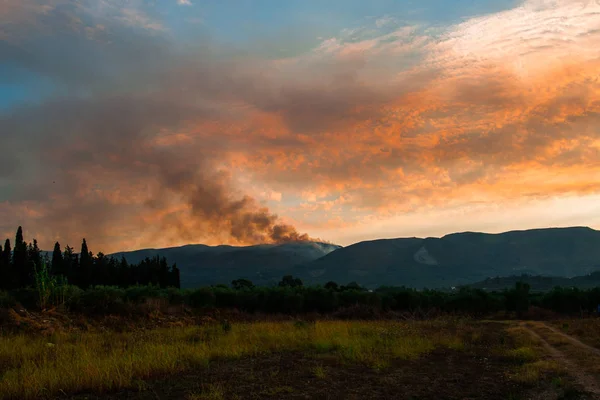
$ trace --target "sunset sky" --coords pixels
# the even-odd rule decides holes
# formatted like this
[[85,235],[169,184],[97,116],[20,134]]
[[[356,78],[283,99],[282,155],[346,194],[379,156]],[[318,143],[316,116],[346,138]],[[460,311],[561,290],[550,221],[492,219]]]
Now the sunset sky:
[[26,239],[37,238],[43,249],[51,249],[54,241],[77,247],[84,236],[94,252],[200,243],[256,244],[315,238],[345,245],[368,239],[413,236],[438,236],[457,231],[495,232],[553,226],[588,226],[600,229],[600,0],[422,0],[416,1],[364,0],[0,0],[0,237],[13,237],[18,225],[24,226]]

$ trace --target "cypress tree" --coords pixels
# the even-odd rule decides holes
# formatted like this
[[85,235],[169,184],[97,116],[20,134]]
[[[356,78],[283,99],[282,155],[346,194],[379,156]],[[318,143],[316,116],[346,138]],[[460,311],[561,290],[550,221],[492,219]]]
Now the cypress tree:
[[67,244],[63,253],[63,271],[64,275],[68,278],[69,282],[75,285],[79,285],[76,274],[77,270],[77,266],[74,251],[74,249]]
[[0,256],[2,259],[2,264],[4,267],[5,274],[3,278],[2,287],[5,289],[10,289],[14,288],[16,283],[16,279],[12,262],[12,253],[10,240],[6,239],[2,253]]
[[118,262],[115,258],[111,256],[108,261],[107,266],[107,280],[108,278],[107,284],[112,286],[115,285],[119,286],[118,266]]
[[23,236],[22,227],[20,226],[19,225],[16,235],[14,251],[13,256],[13,264],[15,261],[16,256],[17,258],[17,251],[19,251],[23,249],[25,245],[24,239]]
[[0,290],[4,290],[8,288],[9,267],[10,266],[5,264],[3,254],[3,250],[1,246],[0,247]]
[[110,280],[109,276],[108,265],[109,259],[101,252],[99,252],[96,257],[93,258],[93,266],[92,271],[91,284],[96,285],[110,285]]
[[[28,255],[28,259],[31,264],[36,268],[40,266],[42,260],[41,255],[41,253],[36,239],[33,239],[33,244],[29,244]],[[34,271],[30,271],[30,273],[32,272]]]
[[59,242],[56,242],[54,246],[52,257],[51,266],[51,271],[54,276],[58,276],[61,275],[65,276],[66,274],[64,268],[63,257],[61,249]]
[[14,270],[17,275],[17,287],[25,287],[31,280],[29,268],[27,261],[27,245],[23,238],[22,226],[19,226],[16,235],[15,245],[13,253],[13,257],[12,261]]
[[86,288],[90,286],[92,278],[93,255],[89,251],[85,237],[82,242],[79,263],[79,270],[81,278],[80,279],[80,284],[82,288]]

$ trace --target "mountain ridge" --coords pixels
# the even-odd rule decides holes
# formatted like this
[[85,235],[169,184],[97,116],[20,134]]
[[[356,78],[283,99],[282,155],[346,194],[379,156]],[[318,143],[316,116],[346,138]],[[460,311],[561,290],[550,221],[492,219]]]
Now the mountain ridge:
[[255,284],[266,285],[276,284],[283,275],[295,275],[308,284],[323,284],[330,280],[343,284],[354,281],[369,288],[385,285],[392,285],[424,288],[456,286],[480,281],[490,277],[520,274],[547,275],[570,277],[587,274],[600,269],[600,231],[584,226],[562,228],[557,227],[489,233],[467,231],[447,234],[441,237],[376,239],[358,242],[345,247],[321,242],[302,242],[241,246],[192,244],[161,249],[142,249],[134,251],[113,253],[117,257],[124,256],[131,262],[136,262],[147,256],[165,256],[170,263],[177,263],[182,271],[182,287],[194,287],[221,283],[227,284],[235,279],[244,278],[252,280]]
[[198,245],[187,245],[162,249],[142,249],[134,251],[113,253],[109,255],[119,257],[124,256],[128,262],[136,263],[147,257],[162,256],[166,257],[169,263],[177,263],[180,270],[182,287],[193,287],[223,283],[227,284],[236,279],[244,278],[263,285],[276,284],[282,276],[287,274],[287,270],[295,265],[306,263],[342,247],[326,243],[305,241],[276,244],[263,244],[248,246],[238,246],[220,245],[216,246]]

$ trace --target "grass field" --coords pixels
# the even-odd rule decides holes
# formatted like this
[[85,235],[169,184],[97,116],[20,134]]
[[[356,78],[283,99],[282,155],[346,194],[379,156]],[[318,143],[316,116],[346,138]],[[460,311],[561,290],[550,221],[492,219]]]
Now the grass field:
[[[70,398],[84,392],[86,398],[121,398],[119,393],[137,392],[136,398],[155,398],[156,390],[176,393],[158,398],[204,399],[235,398],[292,398],[306,389],[306,378],[310,381],[310,389],[322,390],[322,396],[308,398],[343,398],[328,395],[338,393],[361,381],[370,394],[379,393],[372,388],[405,390],[412,383],[422,398],[437,398],[429,390],[439,384],[441,390],[478,390],[484,392],[486,398],[501,398],[508,387],[514,397],[553,379],[563,379],[560,368],[548,361],[535,343],[517,327],[455,319],[441,319],[421,322],[348,322],[344,321],[239,323],[177,328],[161,328],[131,333],[109,331],[101,333],[63,332],[46,337],[14,334],[0,336],[0,399]],[[329,390],[337,385],[341,385],[335,393]],[[352,399],[352,392],[344,397]]]
[[552,325],[556,328],[569,335],[574,336],[581,340],[587,344],[595,347],[600,348],[600,318],[586,318],[584,319],[572,319],[558,320],[553,322]]

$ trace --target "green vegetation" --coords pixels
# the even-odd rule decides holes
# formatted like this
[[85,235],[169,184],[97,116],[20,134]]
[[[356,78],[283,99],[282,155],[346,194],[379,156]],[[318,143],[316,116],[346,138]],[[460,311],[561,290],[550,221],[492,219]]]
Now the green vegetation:
[[15,247],[12,251],[10,241],[6,239],[4,249],[0,249],[0,290],[17,290],[21,288],[34,287],[38,290],[39,301],[45,306],[52,296],[58,294],[59,286],[64,286],[69,283],[85,289],[93,286],[104,285],[123,287],[135,285],[156,285],[163,288],[170,287],[180,287],[180,281],[179,270],[176,265],[170,267],[164,257],[145,258],[137,264],[130,264],[122,257],[120,261],[113,257],[108,257],[101,253],[95,255],[89,251],[86,240],[83,239],[80,254],[75,254],[72,247],[67,246],[62,253],[60,244],[56,242],[51,259],[40,251],[36,240],[28,244],[24,241],[22,229],[20,226],[16,232]]
[[543,376],[550,375],[554,376],[554,381],[561,381],[565,380],[566,372],[555,360],[544,359],[546,352],[540,341],[534,337],[524,328],[520,326],[510,326],[507,331],[513,339],[515,344],[515,348],[506,350],[506,355],[518,362],[519,367],[514,370],[511,375],[512,379],[524,383],[537,383]]
[[[57,242],[51,258],[40,251],[35,240],[27,245],[20,227],[12,250],[8,239],[0,254],[0,399],[32,399],[89,391],[100,393],[126,388],[148,390],[147,380],[172,376],[184,371],[208,371],[207,366],[228,361],[243,363],[247,358],[290,357],[293,364],[270,370],[267,376],[276,383],[260,386],[259,395],[275,397],[296,393],[300,387],[285,383],[288,371],[294,369],[294,361],[300,362],[311,384],[326,387],[339,379],[340,368],[360,368],[380,380],[395,386],[398,375],[383,376],[401,363],[418,367],[418,361],[428,357],[436,359],[423,367],[427,374],[450,354],[463,360],[447,367],[450,372],[465,362],[464,374],[492,367],[497,375],[489,381],[503,390],[501,379],[512,383],[509,393],[521,393],[521,389],[544,382],[557,393],[572,390],[570,378],[556,361],[545,357],[548,346],[561,346],[590,371],[595,371],[595,362],[586,360],[586,349],[544,324],[477,322],[472,317],[512,318],[527,319],[542,312],[583,315],[595,313],[600,300],[600,289],[555,288],[546,292],[532,292],[528,282],[515,281],[513,288],[492,292],[476,288],[461,287],[457,290],[419,290],[403,287],[380,287],[370,291],[355,281],[345,284],[329,281],[323,286],[306,286],[303,276],[285,275],[270,286],[258,286],[246,277],[235,278],[229,286],[222,284],[191,289],[179,289],[179,270],[157,255],[134,264],[90,252],[84,238],[79,256],[68,245],[63,253]],[[188,399],[213,399],[238,398],[231,388],[217,379],[200,382],[186,394]],[[582,334],[582,324],[570,321],[561,323],[560,329],[582,336],[590,343],[592,335]],[[127,333],[121,324],[145,320],[157,322]],[[584,326],[598,335],[600,324]],[[250,316],[259,323],[241,323]],[[284,314],[296,316],[294,321],[289,317],[265,315]],[[264,322],[284,318],[287,322]],[[248,380],[255,379],[252,368]],[[57,330],[48,320],[56,321]],[[461,394],[462,387],[452,389]]]
[[587,290],[556,288],[546,293],[530,293],[527,284],[518,284],[512,289],[499,292],[488,292],[478,289],[463,288],[452,292],[386,287],[371,291],[351,285],[347,286],[314,287],[282,285],[271,287],[256,287],[250,282],[245,283],[233,282],[232,287],[221,285],[191,289],[166,288],[139,285],[122,288],[114,286],[94,286],[84,290],[66,283],[58,278],[48,274],[43,266],[36,273],[36,287],[0,292],[0,307],[11,307],[18,303],[28,309],[44,309],[55,306],[60,306],[74,312],[89,314],[128,314],[136,311],[137,306],[155,302],[163,308],[173,306],[196,310],[229,309],[249,313],[280,314],[294,315],[316,313],[342,319],[380,319],[386,314],[400,313],[411,318],[423,318],[443,314],[461,314],[473,317],[518,318],[529,318],[542,312],[566,315],[595,315],[597,306],[600,302],[600,288]]
[[[102,333],[57,333],[47,337],[12,335],[0,336],[0,398],[34,399],[63,392],[72,393],[89,389],[100,392],[135,386],[136,380],[202,367],[217,359],[237,359],[241,357],[275,352],[300,351],[315,354],[325,348],[341,362],[362,365],[372,368],[385,368],[394,360],[414,359],[437,348],[445,348],[468,339],[473,330],[481,329],[468,320],[438,320],[419,322],[318,322],[308,328],[299,328],[292,323],[275,323],[233,324],[230,330],[224,330],[219,324],[200,327],[161,329],[131,333],[106,332]],[[315,375],[325,377],[325,370],[315,370]]]
[[313,373],[316,378],[321,379],[325,379],[327,375],[324,367],[320,365],[317,366],[313,368]]
[[488,291],[501,291],[505,289],[514,287],[517,282],[521,282],[530,285],[532,292],[539,292],[541,293],[550,291],[556,287],[587,289],[592,289],[600,286],[600,271],[596,271],[585,275],[569,278],[557,276],[547,276],[523,274],[504,277],[500,277],[488,278],[479,282],[467,284],[463,286],[475,289],[482,289]]
[[555,328],[564,333],[578,338],[583,342],[594,347],[600,348],[600,318],[587,318],[583,319],[556,320],[551,323]]
[[65,276],[55,276],[51,274],[45,261],[43,259],[39,268],[35,267],[34,277],[35,289],[38,295],[38,305],[41,309],[45,309],[50,305],[56,305],[65,303],[68,287]]

